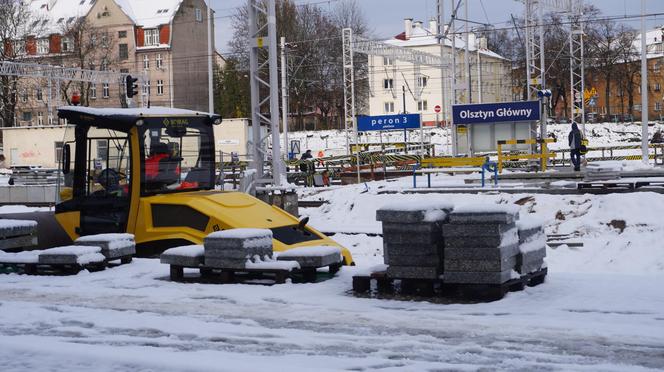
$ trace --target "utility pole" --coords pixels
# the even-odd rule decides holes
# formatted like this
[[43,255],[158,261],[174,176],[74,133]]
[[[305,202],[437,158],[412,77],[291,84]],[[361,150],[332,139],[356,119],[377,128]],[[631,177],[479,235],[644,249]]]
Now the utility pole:
[[472,103],[472,88],[470,76],[470,58],[469,54],[470,50],[469,43],[469,35],[468,12],[468,0],[464,0],[464,16],[465,20],[464,25],[464,42],[465,46],[464,55],[464,80],[465,88],[467,92],[465,99],[465,103],[469,104]]
[[448,110],[446,103],[446,96],[445,92],[446,88],[446,81],[445,77],[446,69],[442,66],[444,66],[444,52],[445,44],[444,39],[442,36],[444,32],[443,24],[444,16],[444,0],[437,0],[437,23],[438,29],[436,30],[437,34],[437,38],[440,45],[441,65],[440,69],[441,83],[441,102],[440,104],[443,111],[442,117],[444,118]]
[[213,59],[214,55],[213,50],[213,45],[212,38],[213,40],[212,21],[212,0],[208,0],[207,9],[207,20],[208,36],[207,34],[208,42],[208,93],[209,97],[208,104],[208,113],[214,113],[214,98],[213,75]]
[[[452,74],[451,84],[452,86],[452,97],[451,101],[452,105],[458,104],[457,97],[457,74],[456,51],[456,32],[455,28],[456,8],[453,0],[449,0],[451,1],[451,7],[452,11],[450,23],[450,33],[452,36]],[[458,152],[457,145],[457,133],[456,128],[454,124],[454,117],[452,113],[450,117],[450,128],[452,143],[452,156],[456,156]]]
[[288,113],[289,109],[288,102],[288,83],[287,77],[288,71],[287,67],[286,46],[286,38],[281,36],[281,65],[282,69],[281,73],[282,105],[282,122],[284,138],[284,151],[286,155],[284,159],[288,160],[290,151],[288,133]]
[[649,138],[648,133],[649,109],[648,104],[648,86],[647,51],[646,30],[645,17],[646,9],[645,0],[641,0],[641,97],[642,101],[641,105],[642,119],[642,160],[644,164],[649,164],[649,155],[648,142]]
[[477,54],[477,79],[478,99],[478,103],[482,103],[483,100],[482,95],[482,81],[481,60],[481,54],[480,47],[481,42],[479,42],[476,38],[477,46],[476,44]]

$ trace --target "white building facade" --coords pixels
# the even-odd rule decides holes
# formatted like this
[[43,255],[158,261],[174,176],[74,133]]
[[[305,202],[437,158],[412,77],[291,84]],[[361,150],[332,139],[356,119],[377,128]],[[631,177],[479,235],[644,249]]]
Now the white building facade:
[[[384,43],[440,56],[443,53],[443,60],[448,62],[448,66],[442,69],[438,66],[422,66],[418,68],[410,63],[392,60],[379,56],[369,56],[369,69],[368,73],[370,90],[369,107],[369,115],[387,115],[403,113],[421,113],[424,126],[443,125],[451,121],[451,104],[501,102],[511,100],[512,86],[509,61],[486,48],[486,40],[469,35],[469,52],[470,68],[466,72],[464,60],[464,39],[458,34],[454,41],[457,68],[456,81],[456,102],[453,94],[452,43],[452,35],[448,35],[444,45],[439,44],[437,37],[437,21],[430,21],[427,28],[422,22],[413,22],[411,18],[404,21],[405,31]],[[441,106],[440,114],[436,114],[436,106]],[[467,88],[469,84],[471,88],[469,95]]]

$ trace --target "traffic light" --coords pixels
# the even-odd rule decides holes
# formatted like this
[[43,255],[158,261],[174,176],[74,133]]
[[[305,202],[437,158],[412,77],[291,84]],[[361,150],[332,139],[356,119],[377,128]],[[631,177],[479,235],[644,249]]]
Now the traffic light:
[[126,92],[127,98],[131,98],[138,94],[138,83],[137,85],[138,78],[134,78],[130,75],[126,75]]

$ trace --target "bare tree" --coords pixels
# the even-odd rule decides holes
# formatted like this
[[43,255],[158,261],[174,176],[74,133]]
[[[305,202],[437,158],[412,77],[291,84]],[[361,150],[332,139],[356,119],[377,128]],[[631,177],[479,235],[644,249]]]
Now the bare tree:
[[[19,61],[26,53],[26,43],[34,43],[34,38],[28,41],[28,37],[33,36],[40,35],[44,25],[42,18],[32,13],[27,5],[23,1],[7,0],[0,0],[0,40],[2,40],[2,45],[0,45],[0,62],[9,61]],[[17,99],[20,78],[16,76],[8,76],[4,75],[0,77],[0,115],[1,125],[5,127],[13,125],[15,120]]]
[[[119,60],[119,55],[114,54],[116,40],[113,33],[104,28],[95,27],[84,16],[65,26],[62,31],[63,38],[67,38],[71,42],[73,49],[68,59],[72,62],[74,66],[83,69],[97,69],[101,71],[109,70],[117,64]],[[62,93],[67,103],[71,105],[71,96],[74,91],[78,91],[80,94],[82,106],[89,106],[92,87],[92,83],[86,82],[75,82],[69,81],[61,86]]]

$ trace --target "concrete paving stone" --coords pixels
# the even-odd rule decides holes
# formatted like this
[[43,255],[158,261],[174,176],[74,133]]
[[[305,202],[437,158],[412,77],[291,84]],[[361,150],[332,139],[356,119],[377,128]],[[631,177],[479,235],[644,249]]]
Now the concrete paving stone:
[[209,250],[205,249],[205,257],[209,258],[228,259],[245,259],[249,257],[253,256],[253,254],[245,250]]
[[544,263],[543,259],[534,261],[521,265],[517,265],[516,270],[519,274],[526,274],[534,272],[539,271]]
[[444,272],[499,272],[508,270],[512,270],[516,267],[517,259],[515,255],[511,257],[507,257],[499,260],[458,260],[444,259]]
[[383,242],[384,255],[420,255],[424,256],[429,255],[441,255],[443,248],[443,243],[427,244],[399,244],[389,243]]
[[108,259],[111,259],[128,256],[132,256],[136,254],[136,252],[135,245],[132,246],[126,247],[118,249],[114,249],[109,251],[104,251],[103,248],[101,253]]
[[519,252],[519,245],[517,244],[510,245],[498,248],[469,248],[465,247],[457,248],[444,248],[444,256],[446,259],[469,260],[499,260],[517,255]]
[[8,220],[8,224],[3,224],[2,218],[0,220],[0,238],[11,237],[36,234],[37,230],[37,226],[35,222],[30,220],[20,221],[22,220]]
[[542,248],[535,250],[527,252],[520,252],[517,257],[520,262],[525,262],[544,259],[546,256],[546,246],[543,246]]
[[390,265],[387,269],[387,276],[392,278],[415,279],[436,279],[441,275],[441,271],[439,267],[429,267],[407,266],[398,266]]
[[445,271],[443,278],[444,283],[459,284],[501,284],[510,280],[512,275],[512,269],[511,269],[500,272],[459,272]]
[[418,223],[402,223],[382,222],[382,233],[399,234],[405,233],[408,234],[412,234],[441,233],[441,229],[442,223],[428,223],[424,222]]
[[340,262],[340,255],[337,253],[333,253],[325,255],[317,256],[295,256],[285,257],[277,256],[277,261],[293,261],[298,262],[301,268],[323,267],[338,263]]
[[445,248],[495,248],[507,245],[516,244],[518,241],[518,237],[516,229],[513,229],[499,236],[469,237],[448,237],[444,239]]
[[246,264],[247,260],[245,259],[231,259],[219,258],[205,257],[204,261],[204,265],[211,268],[232,269],[242,269],[246,268]]
[[12,237],[8,238],[0,239],[0,250],[14,249],[23,248],[28,248],[33,247],[38,245],[38,239],[36,235],[24,235],[20,236]]
[[531,238],[538,235],[543,234],[544,234],[544,227],[542,226],[538,226],[538,227],[530,229],[518,229],[519,241],[522,243]]
[[517,214],[512,214],[504,212],[476,213],[466,213],[452,212],[450,215],[449,220],[451,224],[512,224],[518,220]]
[[160,254],[160,263],[165,264],[174,265],[186,267],[198,267],[203,265],[204,260],[203,256],[194,257],[190,256],[170,254]]
[[400,255],[389,255],[384,263],[388,265],[401,266],[411,266],[434,267],[440,267],[442,263],[442,258],[437,255],[426,256]]
[[270,257],[273,253],[273,246],[267,246],[245,247],[247,248],[239,247],[229,247],[219,246],[215,244],[206,244],[205,247],[206,256],[225,257],[231,257],[261,255],[259,256],[270,255]]
[[442,242],[443,238],[440,233],[424,233],[420,234],[414,233],[383,233],[383,241],[388,243],[395,244],[432,244]]
[[376,220],[381,222],[404,223],[416,223],[425,221],[428,222],[442,222],[447,220],[449,213],[449,209],[445,210],[444,209],[438,210],[414,210],[410,211],[400,210],[378,209],[376,213]]
[[483,224],[444,224],[442,227],[442,233],[444,237],[472,237],[495,236],[501,235],[512,229],[517,225],[514,224]]

